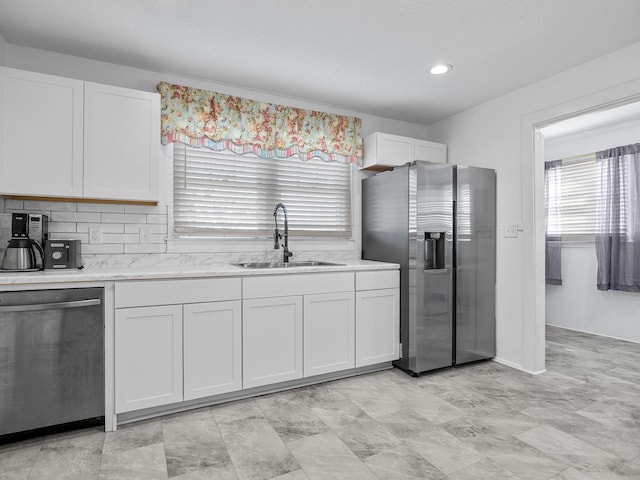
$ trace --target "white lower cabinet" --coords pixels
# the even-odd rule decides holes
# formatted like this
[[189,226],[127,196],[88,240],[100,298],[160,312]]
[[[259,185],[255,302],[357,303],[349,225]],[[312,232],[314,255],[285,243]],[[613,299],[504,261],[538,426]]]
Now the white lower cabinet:
[[182,350],[182,305],[160,306],[117,309],[115,315],[115,403],[116,413],[120,413],[183,401]]
[[355,309],[353,292],[339,292],[326,294],[304,295],[304,373],[305,377],[348,369],[355,367],[355,325],[354,321]]
[[234,391],[242,389],[242,322],[240,301],[229,301],[192,304],[183,305],[184,385],[184,400],[190,400]]
[[399,271],[343,272],[248,276],[244,278],[215,278],[116,282],[115,289],[115,409],[117,414],[204,398],[232,392],[388,362],[397,359],[399,354]]
[[243,388],[256,387],[301,378],[303,374],[303,333],[302,296],[297,295],[273,298],[262,298],[243,300]]
[[356,274],[356,339],[355,343],[356,353],[355,367],[361,367],[399,359],[399,271],[384,271],[382,272],[360,272]]
[[241,351],[242,320],[241,315],[241,280],[237,278],[205,278],[193,279],[116,282],[115,289],[115,412],[122,413],[225,393],[242,388]]

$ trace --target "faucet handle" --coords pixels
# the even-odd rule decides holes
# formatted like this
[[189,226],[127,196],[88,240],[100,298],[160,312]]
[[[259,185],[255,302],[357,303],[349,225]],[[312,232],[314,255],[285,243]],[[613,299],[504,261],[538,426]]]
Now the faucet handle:
[[287,249],[284,253],[283,251],[284,256],[287,257],[291,257],[293,256],[293,252],[292,252],[288,250]]

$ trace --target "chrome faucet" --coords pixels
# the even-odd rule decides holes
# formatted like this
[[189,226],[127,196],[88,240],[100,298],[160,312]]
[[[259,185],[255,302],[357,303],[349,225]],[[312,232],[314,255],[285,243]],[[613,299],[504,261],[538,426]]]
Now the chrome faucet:
[[[282,245],[283,249],[283,262],[289,262],[289,257],[293,256],[293,252],[289,251],[288,244],[288,224],[287,211],[285,205],[282,203],[278,203],[275,207],[273,213],[275,223],[274,240],[274,249],[280,249],[280,244],[279,240],[283,238],[284,242]],[[281,208],[284,214],[284,233],[282,234],[279,233],[277,220],[277,213],[279,208]]]

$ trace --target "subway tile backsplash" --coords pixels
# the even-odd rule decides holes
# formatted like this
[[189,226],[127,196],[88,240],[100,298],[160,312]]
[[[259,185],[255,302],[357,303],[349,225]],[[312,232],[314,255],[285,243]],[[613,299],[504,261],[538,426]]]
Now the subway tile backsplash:
[[[169,253],[167,248],[168,226],[167,206],[157,206],[16,200],[0,197],[0,259],[11,235],[11,213],[18,212],[43,213],[49,215],[49,231],[51,239],[79,239],[82,243],[82,258],[84,266],[90,268],[123,268],[173,266],[203,266],[224,263],[251,261],[278,261],[282,254],[280,250],[273,250],[271,239],[264,239],[265,250],[244,252],[234,248],[227,252],[221,252],[219,247],[208,253]],[[360,258],[360,252],[353,250],[329,251],[294,248],[297,260],[311,259],[333,261],[346,261]],[[99,228],[101,232],[101,244],[89,243],[89,235],[92,228]],[[148,239],[141,243],[140,227],[148,231]]]
[[[167,223],[166,207],[112,204],[19,200],[0,198],[0,226],[0,239],[4,248],[11,232],[11,214],[15,212],[43,213],[49,215],[49,230],[51,239],[81,239],[83,256],[88,255],[135,253],[139,254],[166,253]],[[93,244],[89,242],[89,230],[98,227],[101,231],[101,243]],[[148,240],[141,244],[140,230],[141,226],[149,230]]]

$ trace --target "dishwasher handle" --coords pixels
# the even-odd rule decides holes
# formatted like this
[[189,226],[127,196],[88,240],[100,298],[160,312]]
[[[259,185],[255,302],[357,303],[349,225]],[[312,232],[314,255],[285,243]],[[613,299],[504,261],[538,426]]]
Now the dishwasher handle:
[[29,304],[0,306],[0,313],[7,312],[19,312],[40,311],[54,309],[65,309],[80,308],[99,305],[101,304],[101,299],[89,299],[87,300],[82,300],[63,302],[57,302],[38,304]]

